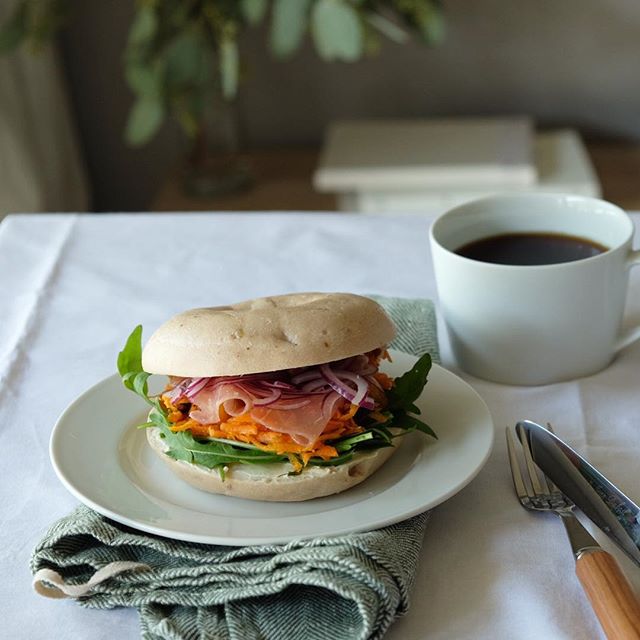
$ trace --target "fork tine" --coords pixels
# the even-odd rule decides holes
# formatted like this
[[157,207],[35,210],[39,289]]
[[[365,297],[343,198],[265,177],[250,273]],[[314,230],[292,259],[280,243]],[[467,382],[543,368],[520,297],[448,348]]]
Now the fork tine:
[[543,496],[548,495],[550,492],[546,482],[544,474],[539,474],[538,469],[533,460],[531,452],[527,438],[519,422],[516,426],[516,430],[522,445],[526,465],[533,489],[536,495]]
[[517,496],[521,499],[529,497],[533,497],[530,493],[524,482],[519,462],[516,453],[515,442],[510,428],[506,427],[506,435],[508,454],[512,475],[513,481]]

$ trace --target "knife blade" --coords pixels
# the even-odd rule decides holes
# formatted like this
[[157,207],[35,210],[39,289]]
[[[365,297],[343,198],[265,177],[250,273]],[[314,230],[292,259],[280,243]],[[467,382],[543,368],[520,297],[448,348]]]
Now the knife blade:
[[640,508],[627,496],[594,467],[563,441],[544,427],[532,421],[524,420],[519,423],[526,436],[530,446],[534,462],[583,513],[618,545],[634,562],[640,566]]

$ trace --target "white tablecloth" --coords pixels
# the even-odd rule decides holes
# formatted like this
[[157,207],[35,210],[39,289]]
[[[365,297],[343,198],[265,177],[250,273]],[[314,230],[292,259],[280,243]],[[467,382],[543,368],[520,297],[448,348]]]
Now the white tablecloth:
[[[136,612],[129,609],[101,611],[83,609],[73,602],[47,600],[32,592],[28,561],[31,550],[51,522],[70,511],[77,502],[56,479],[48,459],[48,440],[54,420],[70,401],[98,380],[114,372],[116,354],[132,327],[141,322],[149,331],[171,315],[188,307],[219,304],[251,297],[301,290],[335,290],[437,299],[427,237],[431,217],[371,217],[336,214],[264,214],[12,216],[0,223],[0,452],[3,470],[0,485],[0,635],[9,638],[139,638]],[[554,517],[526,513],[516,502],[505,455],[504,428],[522,417],[555,424],[556,430],[634,498],[640,498],[640,476],[637,462],[640,449],[640,343],[626,350],[606,371],[581,381],[536,388],[509,387],[481,381],[462,374],[452,363],[445,333],[441,327],[443,364],[468,380],[488,403],[495,422],[496,444],[487,465],[469,486],[434,510],[428,526],[410,613],[392,627],[388,639],[577,639],[603,637],[575,576],[573,559],[560,523]],[[628,320],[640,320],[640,273],[632,273]],[[596,531],[597,538],[616,555],[636,588],[640,587],[640,571]]]

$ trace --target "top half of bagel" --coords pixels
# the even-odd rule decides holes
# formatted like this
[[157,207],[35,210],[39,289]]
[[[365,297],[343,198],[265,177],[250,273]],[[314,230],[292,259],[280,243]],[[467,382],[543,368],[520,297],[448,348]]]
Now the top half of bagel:
[[381,306],[370,298],[346,293],[297,293],[250,300],[227,306],[193,309],[173,317],[158,328],[143,348],[142,362],[144,370],[150,373],[187,377],[210,377],[240,375],[308,366],[337,360],[364,353],[388,344],[395,337],[395,327]]

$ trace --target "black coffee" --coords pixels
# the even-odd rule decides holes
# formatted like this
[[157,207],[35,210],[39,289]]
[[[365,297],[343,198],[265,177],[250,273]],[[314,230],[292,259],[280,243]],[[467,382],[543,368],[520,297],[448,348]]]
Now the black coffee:
[[607,247],[585,238],[562,234],[550,233],[531,233],[526,232],[496,235],[470,242],[455,250],[456,254],[472,259],[485,262],[501,264],[526,266],[562,263],[585,259],[607,251]]

